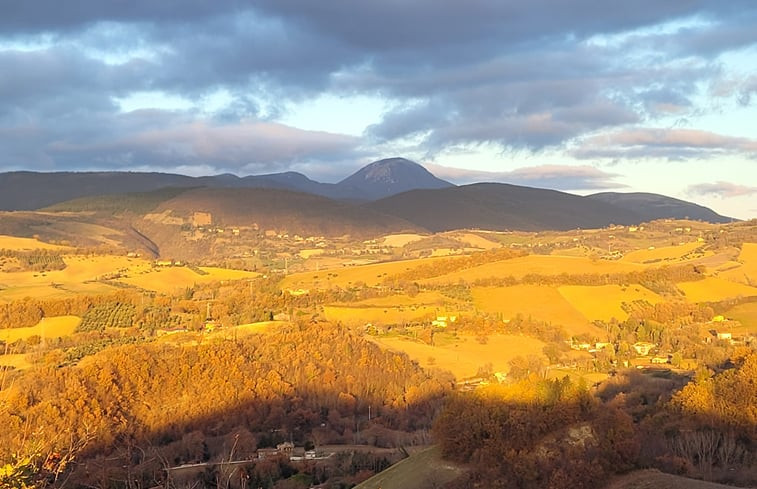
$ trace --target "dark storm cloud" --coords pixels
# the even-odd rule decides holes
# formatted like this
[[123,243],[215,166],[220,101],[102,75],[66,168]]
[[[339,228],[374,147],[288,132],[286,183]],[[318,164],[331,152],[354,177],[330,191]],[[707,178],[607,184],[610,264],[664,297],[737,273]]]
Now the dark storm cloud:
[[[184,0],[117,2],[82,0],[69,2],[11,2],[0,15],[0,165],[47,167],[152,164],[205,165],[220,170],[265,168],[305,161],[343,160],[361,153],[361,146],[413,138],[429,155],[450,145],[493,143],[503,148],[534,150],[565,145],[586,136],[672,114],[685,118],[702,83],[747,105],[755,90],[753,80],[732,81],[721,74],[717,54],[755,44],[756,5],[752,1],[714,2],[609,2],[578,0],[572,2],[475,0],[469,2],[403,1],[312,2],[301,0],[220,1]],[[392,108],[359,139],[319,132],[303,131],[274,124],[290,104],[328,93],[386,97]],[[195,108],[178,111],[155,111],[129,115],[121,113],[119,101],[139,92],[165,93],[192,103],[221,90],[232,100],[211,114]],[[689,147],[668,145],[665,150],[686,158]],[[578,151],[612,153],[615,148],[599,145]],[[669,21],[678,21],[680,27],[655,29]],[[194,140],[214,142],[201,147]]]

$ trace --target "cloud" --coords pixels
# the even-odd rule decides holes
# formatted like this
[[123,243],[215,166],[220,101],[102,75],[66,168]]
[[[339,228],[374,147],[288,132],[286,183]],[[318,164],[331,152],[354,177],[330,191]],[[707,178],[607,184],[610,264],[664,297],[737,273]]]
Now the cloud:
[[[337,158],[346,156],[358,146],[378,148],[385,144],[418,143],[423,154],[433,154],[455,145],[495,144],[505,150],[530,151],[578,146],[576,155],[625,155],[619,148],[684,157],[706,151],[706,146],[647,143],[582,146],[596,135],[613,134],[672,115],[683,118],[702,110],[697,101],[704,88],[749,105],[757,84],[722,72],[721,54],[755,46],[757,7],[751,0],[672,2],[648,0],[622,4],[589,0],[514,2],[479,0],[471,2],[439,2],[435,0],[363,2],[314,2],[303,0],[262,0],[255,2],[183,0],[116,2],[77,0],[75,9],[63,2],[51,2],[43,8],[21,1],[0,18],[0,134],[22,134],[0,151],[3,165],[93,166],[119,161],[145,165],[177,158],[189,165],[206,156],[211,164],[243,165],[245,150],[267,155],[264,160],[281,169],[295,162],[319,161],[332,152],[306,138],[300,150],[242,144],[236,135],[250,131],[249,120],[275,124],[292,104],[324,95],[381,97],[392,108],[366,130],[363,139],[344,142],[335,135],[315,138],[336,145]],[[192,108],[136,130],[123,115],[118,101],[140,92],[162,93],[188,101]],[[198,150],[202,143],[188,141],[184,134],[231,142],[227,156]],[[229,103],[209,110],[204,102],[220,91],[228,95]],[[752,151],[730,143],[709,151]],[[167,138],[162,150],[156,142],[157,137]]]
[[518,168],[512,171],[496,172],[479,171],[448,167],[432,164],[425,164],[427,168],[438,177],[460,183],[469,183],[485,181],[489,182],[494,181],[541,188],[548,188],[560,190],[597,190],[616,189],[626,186],[613,180],[620,175],[606,172],[592,166],[586,165],[573,166],[569,165],[542,165]]
[[216,172],[258,173],[277,170],[283,164],[344,159],[358,155],[356,137],[316,131],[307,131],[272,122],[252,121],[223,125],[197,120],[187,116],[160,111],[137,111],[107,120],[116,130],[108,134],[99,133],[97,138],[87,137],[94,131],[90,128],[76,128],[55,136],[46,136],[38,131],[28,130],[28,143],[40,143],[34,151],[24,152],[10,144],[14,153],[8,152],[6,144],[19,137],[18,132],[6,134],[0,131],[0,159],[20,168],[31,161],[47,169],[59,170],[75,166],[88,169],[125,169],[148,166],[159,168],[186,167],[212,168]]
[[713,183],[703,183],[692,185],[687,188],[687,194],[697,196],[705,196],[709,195],[721,198],[732,198],[749,196],[753,195],[757,195],[757,187],[743,185],[721,181]]
[[653,158],[684,159],[696,157],[704,158],[733,153],[741,153],[753,156],[757,155],[757,140],[747,138],[727,136],[707,131],[688,129],[639,128],[622,130],[586,138],[570,153],[575,157],[584,159],[599,158]]

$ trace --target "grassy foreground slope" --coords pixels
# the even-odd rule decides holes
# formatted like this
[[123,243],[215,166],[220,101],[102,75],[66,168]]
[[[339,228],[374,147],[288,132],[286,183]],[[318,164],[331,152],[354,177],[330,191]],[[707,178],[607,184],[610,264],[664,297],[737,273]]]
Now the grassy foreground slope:
[[625,475],[615,480],[608,485],[605,489],[656,489],[660,488],[673,489],[721,489],[732,488],[732,486],[688,478],[660,472],[656,470],[640,470]]
[[421,489],[426,488],[439,487],[453,480],[465,470],[459,466],[442,459],[439,447],[433,446],[417,453],[403,460],[356,486],[355,489],[391,489],[412,488]]

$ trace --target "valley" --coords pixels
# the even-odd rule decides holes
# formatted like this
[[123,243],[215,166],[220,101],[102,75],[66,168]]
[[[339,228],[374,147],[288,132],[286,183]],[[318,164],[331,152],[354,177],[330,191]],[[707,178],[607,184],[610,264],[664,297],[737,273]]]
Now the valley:
[[[439,468],[416,487],[469,487],[503,477],[525,487],[605,481],[634,469],[655,469],[695,478],[747,484],[757,480],[753,450],[757,420],[750,381],[757,358],[757,222],[712,222],[666,217],[623,224],[557,229],[529,218],[529,225],[456,228],[454,212],[445,226],[437,226],[409,214],[378,214],[377,208],[278,189],[193,188],[82,198],[39,209],[0,213],[0,405],[0,458],[15,475],[52,481],[63,474],[83,487],[111,487],[133,477],[141,487],[213,484],[225,487],[400,487],[420,465]],[[694,447],[704,436],[716,437],[707,463]],[[441,185],[423,192],[447,192],[457,188]]]

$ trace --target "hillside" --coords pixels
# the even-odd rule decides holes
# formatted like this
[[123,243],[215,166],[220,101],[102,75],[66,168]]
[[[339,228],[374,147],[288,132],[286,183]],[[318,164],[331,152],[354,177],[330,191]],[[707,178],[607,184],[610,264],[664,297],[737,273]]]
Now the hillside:
[[166,187],[190,187],[199,185],[195,179],[184,175],[160,173],[116,172],[60,172],[44,173],[21,171],[0,174],[0,210],[33,210],[81,197],[118,193],[147,192]]
[[597,228],[613,224],[628,224],[641,222],[639,216],[633,212],[599,201],[557,191],[495,183],[479,183],[470,185],[434,190],[414,190],[366,204],[366,208],[398,217],[435,232],[466,228],[497,229],[513,229],[531,231],[550,229],[563,230],[578,228]]
[[156,208],[156,212],[170,211],[175,215],[188,218],[195,212],[209,212],[212,216],[213,224],[223,226],[251,226],[255,224],[261,229],[285,230],[289,233],[334,236],[346,234],[361,235],[374,235],[399,230],[418,230],[418,227],[399,218],[382,214],[374,210],[332,200],[320,196],[284,190],[239,188],[231,189],[218,189],[202,188],[190,190],[163,202]]
[[680,489],[723,489],[732,488],[732,486],[688,478],[660,472],[656,470],[642,470],[635,471],[618,478],[605,487],[608,489],[646,489],[657,488]]
[[632,193],[604,192],[586,196],[590,199],[610,204],[632,212],[639,216],[641,222],[663,218],[699,220],[714,223],[723,223],[732,222],[731,218],[720,215],[708,208],[689,202],[657,194],[640,192]]
[[420,489],[440,487],[458,477],[465,469],[458,465],[449,462],[442,459],[439,447],[434,446],[416,453],[361,483],[357,485],[355,489],[399,489],[409,487]]

